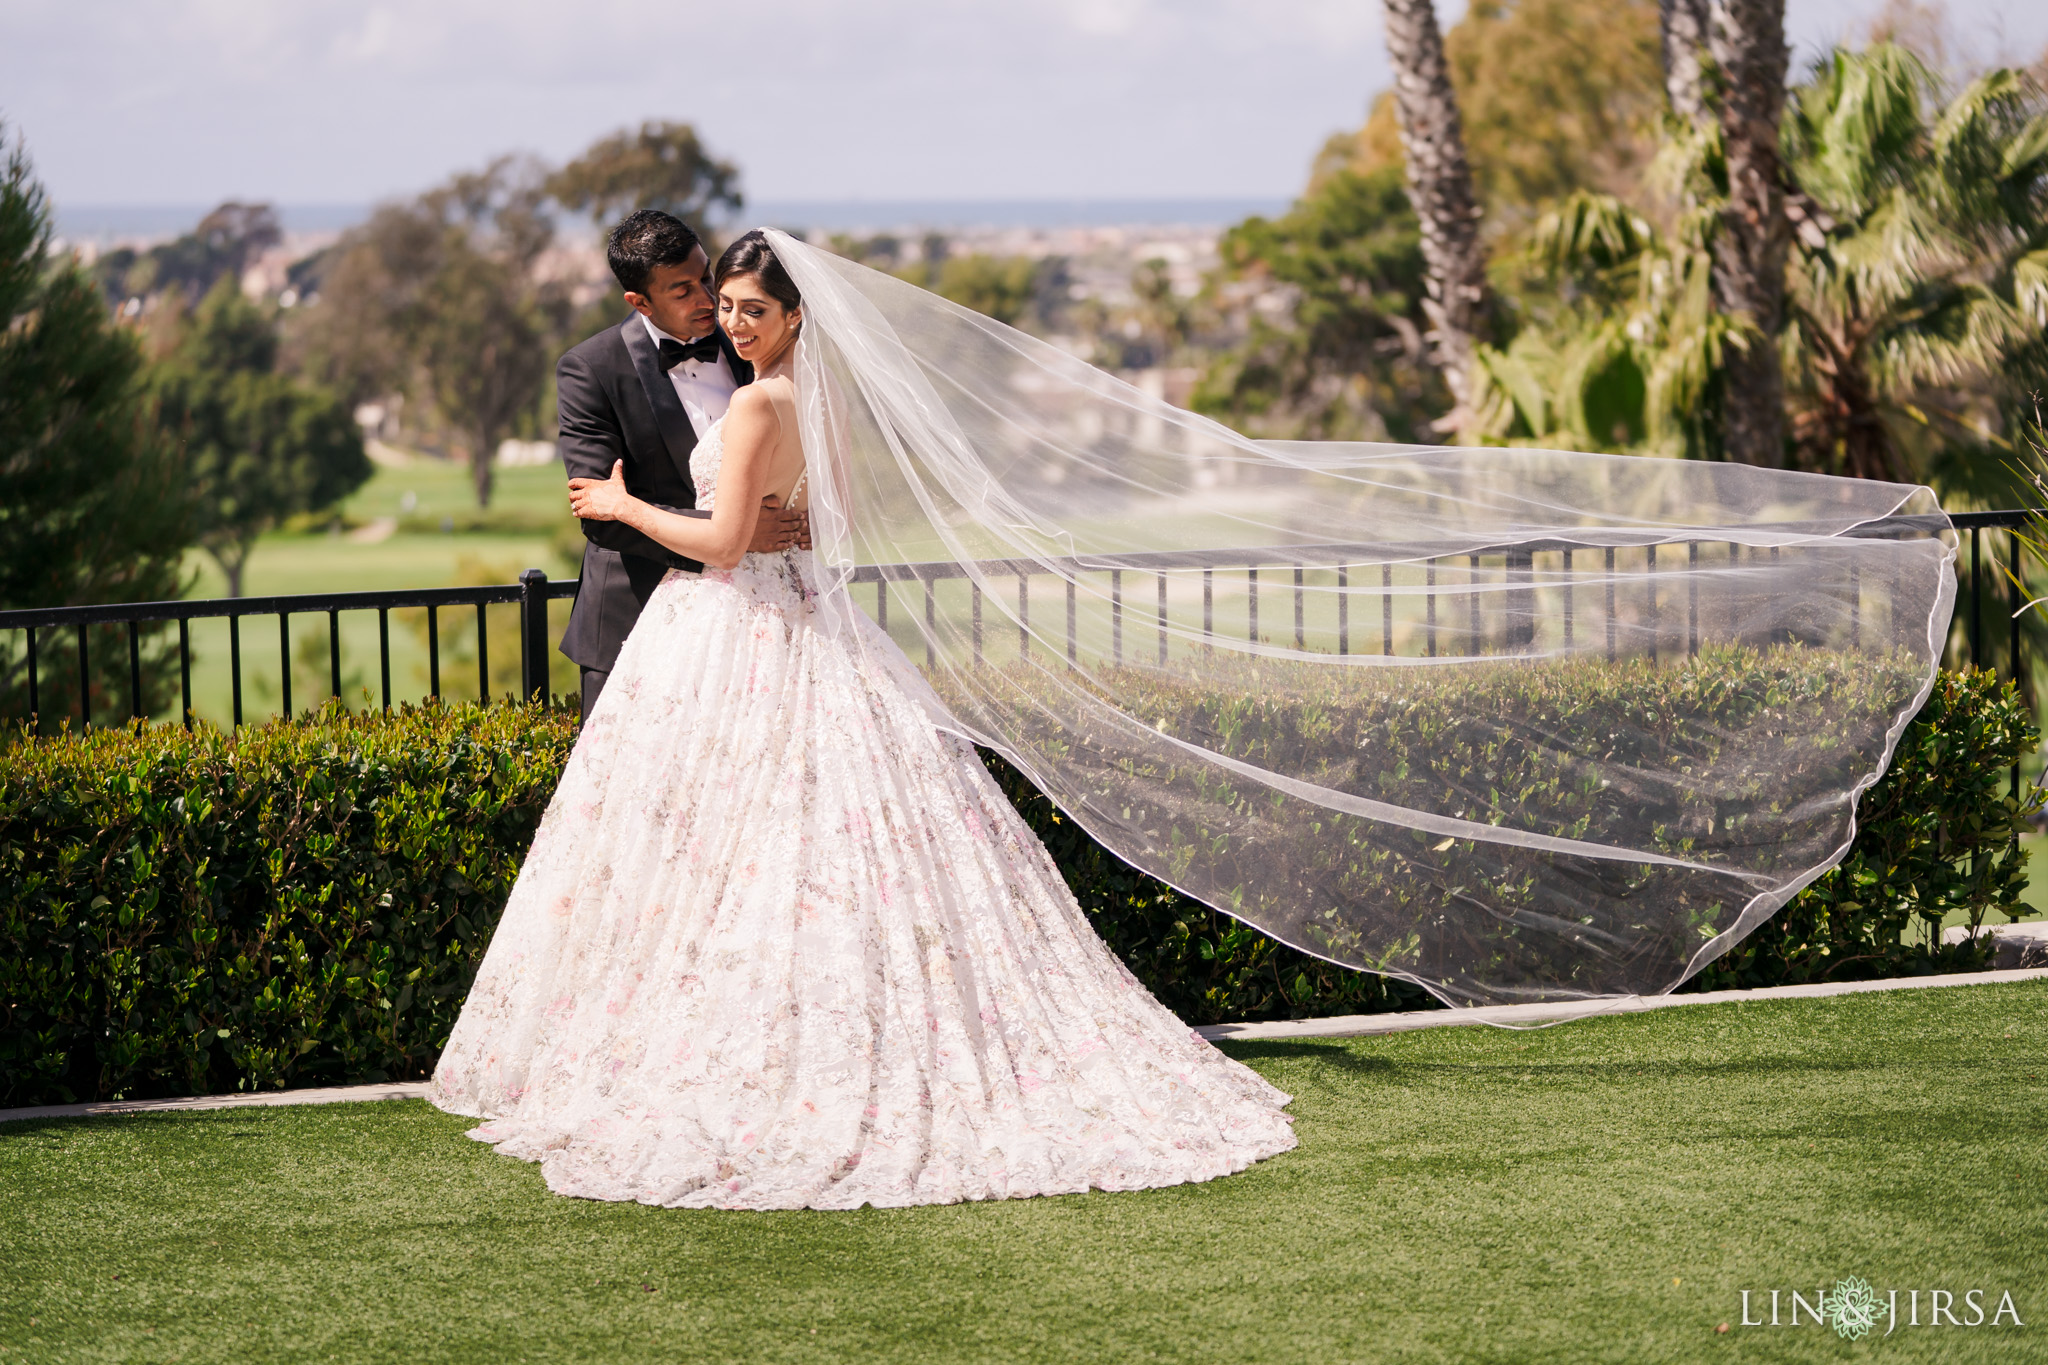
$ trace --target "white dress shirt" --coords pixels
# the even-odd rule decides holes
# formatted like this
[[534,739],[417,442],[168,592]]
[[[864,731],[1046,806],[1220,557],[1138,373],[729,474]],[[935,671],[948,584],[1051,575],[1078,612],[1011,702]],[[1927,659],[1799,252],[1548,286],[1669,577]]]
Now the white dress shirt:
[[[708,428],[726,413],[737,383],[722,353],[709,362],[688,360],[678,364],[667,373],[697,436],[701,439]],[[639,318],[657,347],[663,339],[681,341],[657,327],[643,314]]]

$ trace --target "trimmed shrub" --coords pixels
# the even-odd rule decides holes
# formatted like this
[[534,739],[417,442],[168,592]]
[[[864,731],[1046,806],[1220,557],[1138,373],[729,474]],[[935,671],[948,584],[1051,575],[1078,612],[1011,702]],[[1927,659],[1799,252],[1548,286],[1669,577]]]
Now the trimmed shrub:
[[[550,708],[460,705],[354,715],[338,707],[234,734],[148,726],[32,740],[17,731],[0,764],[0,1106],[424,1077],[446,1039],[574,738],[575,714]],[[1947,674],[1901,744],[1892,770],[1862,801],[1862,828],[1850,857],[1700,978],[1702,988],[1973,969],[1985,961],[1980,945],[1941,946],[1933,931],[1901,943],[1908,926],[1936,927],[1949,912],[2015,911],[2026,878],[2015,840],[2040,796],[2016,803],[2004,793],[2004,772],[2037,738],[2015,691],[1987,673]],[[1104,938],[1151,990],[1190,1023],[1310,1017],[1430,1006],[1419,987],[1335,966],[1285,947],[1134,870],[1104,851],[998,758],[988,766],[1051,851]]]
[[1705,869],[1724,867],[1796,877],[1837,853],[1849,833],[1843,795],[1871,767],[1869,747],[1843,738],[1881,734],[1928,676],[1905,652],[1868,656],[1810,647],[1713,645],[1682,661],[1564,659],[1390,670],[1337,670],[1270,659],[1215,660],[1200,677],[1133,669],[1109,682],[1120,706],[1169,736],[1349,795],[1543,835],[1670,855],[1666,864],[1583,858],[1500,840],[1445,837],[1320,804],[1225,770],[1176,761],[1172,750],[1075,709],[1055,671],[1014,667],[992,671],[952,703],[970,718],[985,691],[992,711],[1032,706],[1056,722],[1038,725],[1021,770],[1057,775],[1055,794],[1112,847],[1167,870],[1161,876],[1315,954],[1427,983],[1455,999],[1475,985],[1599,994],[1664,987],[1741,914],[1755,887]]
[[1047,847],[1097,931],[1154,995],[1189,1024],[1278,1020],[1436,1008],[1441,1004],[1421,987],[1399,979],[1346,968],[1289,947],[1143,873],[1106,850],[1001,757],[985,750],[982,758],[1008,798]]
[[536,708],[426,707],[357,715],[332,705],[305,718],[226,733],[168,727],[95,731],[15,744],[0,759],[0,1105],[347,1083],[425,1076],[446,1039],[574,738],[575,714]]
[[[2007,795],[2011,767],[2040,737],[2017,691],[1988,671],[1943,672],[1920,715],[1907,727],[1886,774],[1860,801],[1858,834],[1847,858],[1681,989],[1708,990],[1978,970],[1989,960],[1987,943],[1940,944],[1940,923],[1953,911],[1980,922],[1990,911],[2025,916],[2026,857],[2017,840],[2043,799],[2038,789]],[[1133,869],[1100,847],[1008,764],[986,756],[1001,786],[1048,846],[1097,928],[1147,985],[1190,1023],[1287,1019],[1436,1007],[1437,1001],[1409,982],[1344,969],[1281,944]],[[1711,754],[1714,713],[1699,698],[1710,695],[1741,702],[1752,686],[1722,687],[1729,672],[1772,671],[1773,655],[1728,650],[1713,670],[1630,668],[1581,671],[1597,684],[1564,696],[1556,675],[1526,674],[1524,697],[1504,686],[1481,707],[1443,689],[1405,688],[1398,728],[1369,703],[1327,727],[1339,737],[1395,730],[1498,732],[1499,718],[1541,700],[1560,727],[1596,725],[1607,707],[1626,705],[1666,715],[1672,752]],[[1563,805],[1584,788],[1566,771],[1527,772],[1501,744],[1477,764],[1455,749],[1448,760],[1502,771],[1497,786]],[[1293,741],[1287,708],[1268,707],[1267,725],[1243,728],[1253,745]],[[1417,886],[1427,885],[1428,869],[1419,865],[1398,872]],[[1427,804],[1426,774],[1411,776],[1418,799]],[[1261,707],[1255,696],[1237,709]]]
[[2012,767],[2039,744],[2039,731],[2013,684],[2001,682],[1991,671],[1942,672],[1922,710],[1904,733],[1885,776],[1858,802],[1858,834],[1846,858],[1683,987],[1698,991],[1933,974],[1984,969],[1992,949],[1988,939],[1943,946],[1939,933],[1946,916],[1960,912],[1974,925],[1994,911],[2018,917],[2034,913],[2020,902],[2027,883],[2027,855],[2018,841],[2044,800],[2041,787],[2023,788],[2018,802],[2009,795]]

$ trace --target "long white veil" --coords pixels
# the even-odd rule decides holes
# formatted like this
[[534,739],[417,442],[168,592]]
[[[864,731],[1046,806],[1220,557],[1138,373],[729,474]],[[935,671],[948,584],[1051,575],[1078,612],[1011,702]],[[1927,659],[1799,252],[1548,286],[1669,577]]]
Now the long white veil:
[[[824,607],[843,623],[865,610],[901,645],[936,723],[1001,753],[1101,843],[1131,864],[1287,943],[1334,961],[1411,980],[1454,1004],[1667,992],[1742,938],[1847,851],[1858,795],[1877,779],[1932,684],[1954,599],[1955,534],[1928,489],[1723,464],[1539,450],[1258,442],[1165,403],[1038,340],[899,280],[769,231],[805,302],[797,369]],[[868,633],[871,667],[911,673]]]

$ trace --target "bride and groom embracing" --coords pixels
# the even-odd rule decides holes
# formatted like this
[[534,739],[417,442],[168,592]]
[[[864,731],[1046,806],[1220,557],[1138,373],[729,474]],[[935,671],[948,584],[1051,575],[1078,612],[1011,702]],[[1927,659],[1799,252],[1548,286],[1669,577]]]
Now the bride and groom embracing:
[[696,236],[672,216],[641,210],[611,231],[607,256],[633,315],[564,355],[559,372],[561,446],[589,546],[563,650],[583,669],[584,725],[433,1079],[434,1103],[485,1121],[469,1135],[541,1166],[549,1188],[566,1195],[674,1206],[771,1209],[879,1207],[1162,1186],[1221,1177],[1296,1145],[1284,1094],[1201,1039],[1150,995],[1095,934],[1046,850],[1011,807],[967,742],[936,727],[900,650],[864,615],[825,610],[805,519],[812,482],[831,478],[834,452],[807,448],[797,367],[806,314],[787,256],[810,250],[779,234],[746,233],[711,266]]

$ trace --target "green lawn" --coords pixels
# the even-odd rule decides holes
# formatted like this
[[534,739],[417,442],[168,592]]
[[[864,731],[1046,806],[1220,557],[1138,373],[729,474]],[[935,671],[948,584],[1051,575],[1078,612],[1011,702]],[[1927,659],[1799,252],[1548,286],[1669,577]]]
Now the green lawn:
[[[535,1170],[461,1138],[467,1123],[414,1102],[19,1123],[0,1128],[0,1361],[1254,1361],[1258,1362],[2048,1360],[2048,982],[1677,1009],[1518,1033],[1465,1027],[1359,1041],[1238,1044],[1231,1049],[1295,1094],[1302,1147],[1236,1178],[1168,1190],[897,1211],[749,1214],[593,1204],[548,1195]],[[1825,1327],[1740,1327],[1740,1290],[1814,1292],[1852,1274],[1885,1288],[1932,1290],[2010,1292],[2026,1327],[1920,1327],[1852,1345]]]
[[[2030,873],[2030,881],[2022,896],[2022,901],[2037,914],[2048,913],[2048,857],[2043,857],[2044,849],[2048,851],[2048,836],[2035,835],[2022,840],[2023,846],[2027,848]],[[2043,866],[2039,868],[2033,867],[2033,858],[2043,858]],[[1959,918],[1951,915],[1952,920]]]
[[[379,543],[358,543],[340,534],[278,532],[262,538],[248,562],[244,592],[255,595],[325,591],[340,588],[389,588],[439,586],[460,582],[463,560],[543,568],[556,575],[575,572],[550,546],[550,533],[437,532],[430,525],[419,531],[402,531]],[[448,462],[423,459],[405,468],[382,467],[338,509],[350,524],[366,524],[381,518],[406,516],[413,525],[476,513],[466,470]],[[553,520],[556,532],[574,524],[566,506],[565,476],[559,465],[500,469],[490,512],[526,525]],[[195,550],[187,567],[197,578],[187,596],[214,597],[225,593],[225,582],[211,557]],[[414,503],[408,513],[405,500],[409,493]]]
[[[378,466],[372,478],[341,504],[339,510],[352,521],[365,522],[382,517],[412,516],[436,523],[441,517],[460,517],[475,512],[474,492],[467,465],[420,455],[405,467]],[[525,516],[569,516],[566,506],[566,474],[559,462],[546,465],[496,469],[490,511]]]
[[[500,470],[491,512],[530,525],[554,518],[557,532],[402,530],[376,543],[361,543],[341,534],[274,533],[261,539],[248,561],[243,592],[252,596],[514,582],[525,567],[540,567],[554,577],[574,577],[577,566],[557,538],[574,524],[566,508],[563,470],[555,465]],[[351,524],[407,516],[409,525],[475,513],[467,470],[447,462],[423,459],[405,468],[382,468],[340,508]],[[246,620],[242,632],[244,718],[253,721],[276,714],[282,702],[280,642],[275,617]],[[193,623],[195,711],[223,726],[232,714],[229,633],[224,619]],[[363,688],[381,698],[377,616],[357,611],[340,617],[343,696],[353,705],[363,705]],[[312,615],[292,617],[293,703],[297,710],[331,694],[327,619]],[[407,616],[390,622],[393,699],[420,699],[430,691],[424,620]],[[473,610],[441,614],[444,694],[474,697],[479,689]],[[487,627],[493,694],[516,691],[518,677],[517,619],[513,607],[492,608]],[[212,557],[195,550],[188,559],[189,598],[224,597],[226,583]],[[575,669],[554,655],[551,687],[565,693],[577,687]],[[565,600],[550,609],[555,641],[566,625],[569,605]]]

